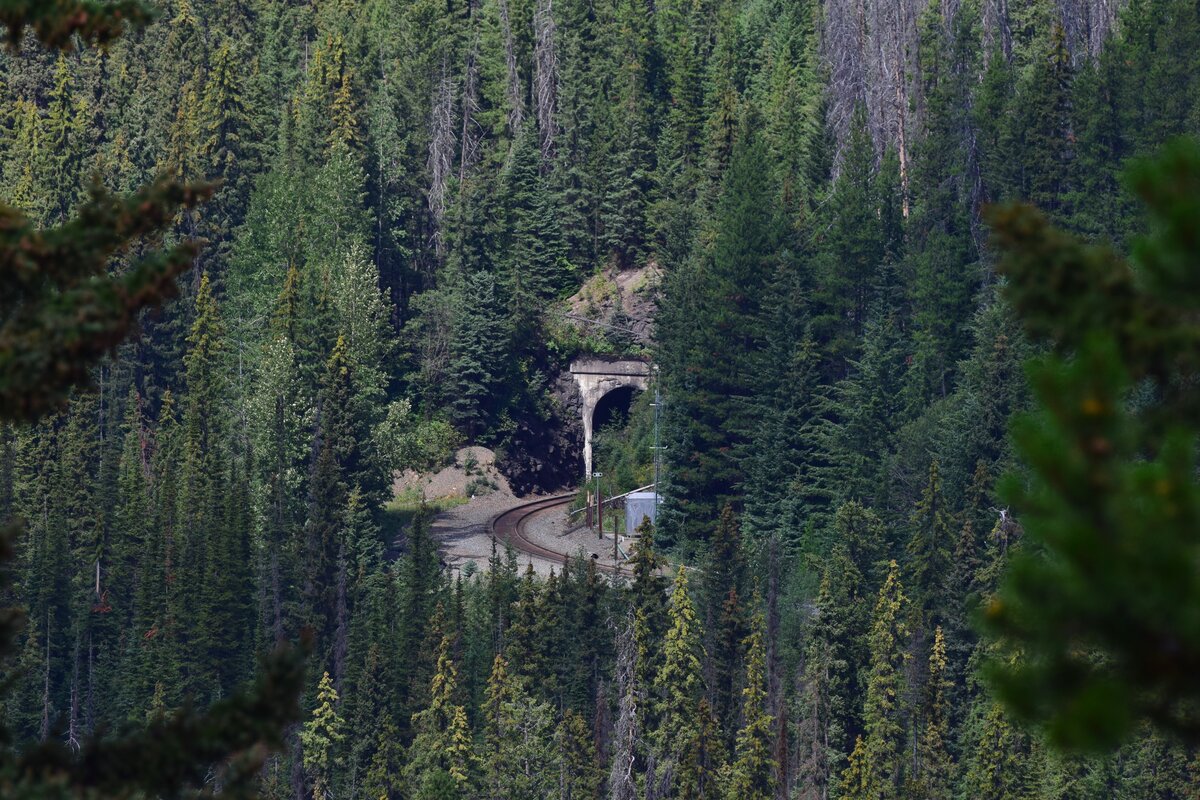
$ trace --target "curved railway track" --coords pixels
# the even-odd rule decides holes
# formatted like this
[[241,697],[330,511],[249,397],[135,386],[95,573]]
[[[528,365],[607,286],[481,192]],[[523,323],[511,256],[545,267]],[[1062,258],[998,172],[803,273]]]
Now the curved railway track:
[[[510,545],[517,551],[536,556],[552,563],[565,564],[574,556],[569,554],[547,548],[532,541],[526,536],[524,528],[530,517],[541,512],[569,504],[576,495],[571,493],[536,500],[522,504],[499,514],[491,519],[489,525],[490,531],[495,538]],[[610,574],[628,574],[628,570],[620,567],[597,562],[597,570]]]

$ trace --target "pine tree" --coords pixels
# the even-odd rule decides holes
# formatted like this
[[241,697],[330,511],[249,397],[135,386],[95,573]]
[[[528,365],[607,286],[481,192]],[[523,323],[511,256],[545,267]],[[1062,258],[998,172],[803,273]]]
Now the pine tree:
[[433,786],[445,786],[460,793],[466,790],[473,772],[473,762],[466,710],[455,702],[458,685],[458,671],[451,654],[452,642],[450,635],[443,635],[436,651],[436,669],[429,687],[430,705],[413,716],[412,724],[416,734],[409,751],[405,773],[406,781],[418,796],[428,795]]
[[846,475],[845,498],[880,508],[886,507],[888,483],[886,479],[887,460],[895,447],[899,422],[905,418],[904,382],[907,356],[900,315],[877,305],[864,333],[860,357],[852,364],[853,374],[837,384],[835,397],[841,422],[835,435],[837,449],[842,455]]
[[909,782],[910,791],[928,800],[948,800],[952,795],[953,785],[953,763],[948,748],[951,743],[949,720],[950,683],[947,674],[948,663],[945,638],[940,625],[935,630],[929,661],[924,712],[919,716],[924,722],[924,729],[919,735],[917,766]]
[[1056,23],[1046,54],[1040,64],[1036,64],[1027,80],[1018,86],[1017,97],[1018,116],[1016,122],[1019,139],[1021,174],[1019,197],[1033,203],[1051,215],[1068,215],[1070,163],[1073,154],[1070,106],[1072,72],[1063,27]]
[[976,711],[981,718],[968,728],[968,734],[975,734],[969,743],[970,751],[966,756],[962,787],[966,793],[981,800],[1012,800],[1029,796],[1033,776],[1028,737],[1013,725],[1000,704],[986,699],[981,700]]
[[332,780],[333,770],[339,759],[338,753],[345,736],[343,731],[344,723],[337,710],[339,698],[329,673],[325,671],[318,685],[316,703],[311,719],[306,723],[300,735],[304,755],[303,759],[305,772],[311,787],[313,800],[324,800],[332,796]]
[[[635,641],[637,650],[635,666],[637,683],[641,691],[650,691],[662,663],[664,638],[668,623],[666,597],[666,579],[658,573],[663,560],[654,549],[655,533],[653,524],[645,519],[637,531],[638,537],[630,563],[634,578],[627,594],[633,616]],[[645,708],[642,715],[642,722],[648,731],[656,726],[657,709]]]
[[655,695],[660,706],[657,714],[658,726],[655,732],[659,763],[674,776],[678,787],[690,787],[692,791],[703,782],[697,771],[703,765],[688,762],[688,757],[699,744],[703,721],[698,719],[702,688],[701,659],[703,655],[700,644],[702,635],[697,622],[695,609],[688,594],[687,569],[681,566],[674,582],[668,614],[669,624],[663,649],[663,660],[655,680]]
[[[153,592],[161,592],[161,585],[141,587],[149,576],[141,574],[143,562],[147,564],[147,572],[160,566],[165,555],[161,547],[161,539],[152,532],[154,526],[151,510],[149,447],[150,432],[143,416],[142,399],[132,386],[127,399],[117,483],[117,506],[109,536],[108,553],[101,557],[108,572],[107,585],[108,601],[122,630],[146,630],[150,627],[145,622],[157,609],[141,609],[141,602],[154,607]],[[119,684],[122,704],[127,709],[138,707],[149,695],[146,685],[154,674],[135,662],[139,636],[125,636],[123,659],[120,670],[110,665]]]
[[869,589],[844,544],[837,544],[833,549],[825,565],[816,600],[816,616],[809,631],[806,646],[804,680],[810,691],[809,712],[814,726],[806,743],[812,759],[808,780],[821,792],[841,773],[844,759],[849,755],[853,740],[863,730],[857,700],[861,683],[860,672],[867,659],[866,640],[870,611],[864,596]]
[[773,720],[766,707],[766,668],[763,618],[759,612],[751,624],[751,632],[746,644],[747,653],[745,683],[742,692],[742,724],[737,734],[733,758],[722,775],[724,798],[747,798],[751,800],[770,800],[775,797],[776,773],[772,759]]
[[344,337],[339,338],[326,364],[319,400],[317,447],[311,467],[307,516],[304,524],[302,562],[302,619],[317,630],[322,648],[330,648],[335,625],[336,594],[341,542],[340,535],[345,526],[344,514],[358,452],[352,416],[352,380]]
[[47,115],[39,124],[34,170],[40,184],[39,193],[45,201],[45,210],[41,216],[46,223],[63,225],[81,197],[84,145],[88,123],[85,103],[77,98],[71,68],[65,55],[59,54],[57,62]]
[[494,682],[490,680],[488,703],[489,718],[494,709],[496,715],[495,732],[489,736],[489,757],[486,763],[489,786],[488,797],[518,800],[534,800],[548,796],[557,785],[561,767],[554,744],[553,715],[550,705],[535,700],[518,686],[502,687],[503,682],[513,680],[506,675],[493,669]]
[[[182,427],[182,460],[179,477],[179,516],[178,578],[185,594],[197,593],[202,612],[212,612],[219,601],[215,595],[216,588],[208,580],[215,572],[230,565],[210,563],[210,541],[229,538],[223,506],[228,488],[228,459],[225,451],[226,417],[224,405],[225,378],[223,361],[225,350],[224,329],[208,275],[203,274],[195,300],[195,315],[188,338],[188,350],[184,360],[187,391],[183,404]],[[210,618],[207,613],[193,615],[178,606],[176,616],[185,645],[186,690],[202,693],[217,692],[216,677],[208,668],[209,653],[218,649],[227,633],[209,627]],[[179,596],[177,602],[186,603],[185,596]]]
[[[1196,487],[1191,464],[1188,402],[1172,388],[1177,377],[1190,371],[1191,350],[1185,341],[1195,284],[1183,266],[1193,257],[1192,222],[1198,210],[1188,187],[1200,180],[1200,156],[1194,143],[1177,142],[1158,161],[1142,163],[1130,174],[1158,223],[1136,250],[1137,270],[1104,247],[1089,246],[1051,228],[1043,216],[1025,206],[1009,207],[993,216],[1013,303],[1031,336],[1053,348],[1030,372],[1039,412],[1014,426],[1014,441],[1032,471],[1027,484],[1012,479],[1006,490],[1027,541],[1010,566],[1001,599],[986,609],[992,625],[1025,652],[1022,661],[995,665],[1001,695],[1020,713],[1051,722],[1051,739],[1097,744],[1115,741],[1142,715],[1185,729],[1195,728],[1194,714],[1178,704],[1196,693],[1189,671],[1175,672],[1160,665],[1187,662],[1188,645],[1159,648],[1164,632],[1188,628],[1178,616],[1181,600],[1196,591],[1193,576],[1178,571],[1179,554],[1191,548],[1192,528],[1175,514],[1192,505]],[[1134,409],[1124,400],[1138,383],[1155,399]],[[1070,691],[1048,689],[1062,674],[1073,674]]]
[[449,382],[453,386],[452,413],[454,422],[471,442],[487,431],[499,409],[495,407],[497,396],[501,394],[504,375],[500,366],[504,361],[506,332],[503,308],[500,304],[494,277],[489,273],[481,271],[465,276],[459,296],[454,299],[453,333],[450,341],[451,353]]
[[634,268],[644,255],[646,220],[654,172],[653,155],[645,109],[646,102],[636,69],[626,68],[620,78],[629,82],[623,87],[619,110],[613,119],[614,130],[610,131],[612,145],[604,169],[604,190],[599,211],[602,243],[610,261],[618,270]]
[[107,276],[109,257],[133,240],[165,227],[180,207],[190,207],[208,197],[209,189],[159,182],[130,197],[118,199],[96,189],[79,209],[79,216],[55,228],[37,230],[29,219],[12,209],[3,209],[5,234],[0,242],[7,253],[0,279],[7,288],[0,306],[0,412],[5,418],[31,420],[64,403],[70,386],[86,386],[90,383],[89,367],[128,335],[141,308],[157,307],[177,291],[173,280],[194,262],[195,246],[186,242],[166,251],[151,252],[137,259],[121,275]]
[[751,392],[763,347],[762,293],[774,271],[779,232],[765,151],[761,142],[753,141],[738,146],[730,167],[714,223],[715,239],[711,249],[696,266],[695,286],[666,311],[664,325],[675,342],[664,363],[664,381],[672,397],[668,419],[669,491],[663,511],[663,528],[689,542],[709,539],[721,509],[728,504],[737,505],[754,424]]
[[375,750],[362,788],[362,796],[376,800],[395,800],[401,796],[401,777],[403,770],[399,738],[399,731],[389,718],[380,729],[377,738]]
[[860,108],[855,114],[850,137],[838,176],[826,206],[829,226],[814,266],[818,281],[817,299],[819,312],[813,320],[813,331],[838,368],[858,353],[858,341],[865,329],[880,270],[885,260],[886,244],[880,209],[881,189],[886,189],[875,167],[875,149],[866,126],[865,112]]
[[978,131],[980,155],[980,176],[982,199],[995,202],[1015,197],[1019,194],[1020,170],[1019,152],[1013,122],[1013,110],[1016,79],[1011,64],[998,45],[987,56],[987,64],[975,99],[974,120]]
[[527,122],[515,142],[507,164],[500,176],[500,187],[497,198],[505,212],[497,244],[502,257],[502,280],[513,328],[511,333],[518,351],[527,349],[530,343],[524,340],[535,328],[536,309],[548,300],[559,295],[567,285],[573,269],[566,259],[566,248],[550,188],[540,170],[541,158],[532,122]]
[[213,53],[199,108],[203,155],[206,162],[205,174],[213,178],[219,178],[225,183],[216,200],[217,214],[211,226],[216,237],[225,237],[232,233],[234,226],[244,218],[249,186],[247,181],[250,165],[242,163],[249,157],[247,144],[242,142],[249,130],[249,115],[243,93],[243,77],[232,40],[225,38]]
[[484,750],[482,758],[486,784],[485,796],[499,800],[504,796],[504,773],[507,766],[503,759],[503,741],[511,732],[510,712],[520,687],[508,672],[508,663],[501,654],[496,654],[486,688],[486,699],[482,708],[484,736]]
[[960,323],[969,313],[972,300],[981,278],[968,208],[972,201],[965,131],[971,126],[969,115],[972,76],[978,74],[976,29],[978,10],[969,5],[946,20],[940,5],[929,2],[921,16],[919,42],[922,80],[924,84],[926,135],[915,147],[911,182],[912,208],[908,229],[913,278],[909,294],[914,325],[913,367],[907,378],[910,405],[919,400],[921,406],[936,398],[947,396],[954,384],[956,366],[969,344]]
[[[6,287],[0,307],[0,421],[30,420],[62,404],[71,388],[88,384],[90,367],[129,334],[141,309],[158,305],[175,291],[174,278],[191,264],[196,248],[186,243],[166,252],[148,248],[111,277],[109,258],[142,236],[162,231],[178,209],[207,197],[209,189],[178,186],[162,181],[127,199],[116,199],[97,187],[81,208],[79,217],[51,230],[36,231],[25,217],[6,207],[0,213],[5,219],[1,281]],[[248,785],[269,749],[281,745],[282,728],[293,719],[302,671],[295,657],[283,653],[265,662],[257,686],[233,693],[204,713],[181,709],[169,721],[157,714],[145,728],[115,739],[78,736],[94,722],[92,693],[85,699],[87,720],[76,720],[77,702],[71,708],[73,747],[51,745],[0,753],[0,779],[10,797],[76,793],[92,796],[175,795],[199,788],[206,778],[235,791]],[[65,50],[82,42],[105,45],[117,38],[128,24],[145,24],[152,10],[133,0],[110,3],[69,0],[62,3],[8,6],[0,13],[12,46],[18,46],[28,24],[44,45]],[[0,626],[0,654],[8,655],[21,614],[6,608]],[[0,530],[0,560],[12,560],[12,531]],[[0,571],[3,596],[9,601],[9,571]],[[78,177],[63,175],[59,189],[69,191]]]
[[892,560],[885,581],[879,592],[869,635],[870,662],[866,677],[866,695],[863,712],[865,737],[858,740],[848,768],[843,774],[843,796],[850,800],[896,798],[900,796],[904,757],[903,752],[903,710],[901,706],[905,640],[908,634],[905,618],[907,601],[900,582],[898,565]]
[[563,714],[556,735],[560,773],[559,783],[561,800],[597,800],[601,785],[600,763],[597,758],[591,734],[583,717],[568,708]]
[[540,586],[533,571],[532,564],[529,564],[519,586],[517,600],[512,605],[510,620],[506,635],[506,654],[513,673],[525,687],[532,687],[545,678],[547,673],[546,653],[548,644],[539,635],[543,627],[540,614],[542,610],[542,599],[549,591]]
[[938,462],[934,460],[930,464],[927,482],[912,517],[914,532],[908,544],[906,568],[916,609],[927,615],[933,615],[943,620],[950,604],[947,582],[952,570],[951,558],[954,546],[954,533],[951,527],[951,517],[942,493]]

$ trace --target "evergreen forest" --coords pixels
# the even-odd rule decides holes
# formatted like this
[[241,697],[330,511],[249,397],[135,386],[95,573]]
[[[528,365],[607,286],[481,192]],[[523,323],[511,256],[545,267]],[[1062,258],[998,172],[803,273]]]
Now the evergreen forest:
[[[285,800],[1183,800],[1200,794],[1200,3],[1187,0],[0,0],[0,606],[0,798],[258,797]],[[654,383],[596,435],[596,462],[616,494],[656,482],[663,504],[642,526],[619,576],[581,553],[542,576],[500,540],[484,564],[451,569],[436,521],[444,508],[397,494],[397,475],[436,473],[464,446],[486,448],[518,497],[586,490],[579,413],[569,368],[580,356],[648,362]]]

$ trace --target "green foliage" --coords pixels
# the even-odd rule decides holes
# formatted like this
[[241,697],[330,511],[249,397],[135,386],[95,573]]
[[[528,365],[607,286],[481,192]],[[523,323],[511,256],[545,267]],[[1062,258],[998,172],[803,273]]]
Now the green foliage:
[[880,589],[867,639],[870,655],[869,666],[866,673],[866,693],[863,716],[865,738],[858,739],[842,780],[842,796],[848,798],[884,799],[900,797],[904,770],[902,710],[900,706],[903,686],[903,667],[906,655],[904,647],[908,632],[904,619],[908,601],[900,582],[898,565],[892,560],[886,579]]
[[129,335],[142,308],[159,306],[176,292],[175,278],[193,264],[195,245],[186,242],[169,250],[147,253],[118,276],[107,275],[108,258],[134,241],[162,229],[180,208],[191,208],[211,194],[210,187],[184,187],[164,179],[127,198],[116,198],[97,186],[74,218],[53,229],[40,230],[13,208],[0,209],[4,222],[0,253],[0,279],[7,288],[0,308],[4,321],[0,329],[0,412],[5,418],[30,420],[62,405],[71,386],[88,384],[90,367]]
[[405,773],[408,785],[417,787],[418,795],[424,797],[445,797],[447,792],[461,793],[467,786],[473,770],[473,759],[465,709],[455,702],[458,678],[458,672],[450,651],[451,644],[449,635],[443,635],[437,648],[436,667],[429,687],[430,701],[427,707],[413,716],[413,724],[416,734],[410,749]]
[[330,796],[332,769],[336,758],[335,754],[346,734],[342,731],[344,724],[336,709],[339,699],[329,674],[325,671],[318,685],[316,704],[310,720],[305,724],[300,734],[300,738],[304,753],[304,767],[312,787],[312,794],[316,799]]
[[672,440],[668,442],[670,488],[663,512],[667,533],[690,541],[709,539],[720,509],[739,499],[753,424],[751,400],[753,376],[763,350],[764,322],[760,312],[768,277],[776,260],[780,229],[774,209],[765,146],[754,140],[736,148],[714,221],[715,238],[711,250],[698,256],[687,289],[664,314],[672,345],[663,354],[664,382],[672,400],[668,410]]
[[[157,27],[112,40],[144,7],[59,1],[0,5],[36,23],[15,28],[0,59],[0,183],[13,208],[0,321],[0,415],[23,423],[0,426],[0,521],[26,519],[4,601],[22,606],[30,623],[9,642],[0,787],[26,756],[67,745],[38,775],[74,774],[92,732],[185,718],[255,673],[253,654],[308,629],[322,680],[286,752],[268,755],[278,733],[239,723],[234,761],[215,745],[155,788],[112,787],[112,794],[297,793],[362,798],[639,797],[1174,797],[1195,795],[1195,752],[1161,729],[1193,725],[1185,668],[1161,669],[1162,652],[1186,653],[1188,579],[1177,549],[1184,524],[1151,489],[1161,473],[1189,487],[1191,397],[1190,254],[1183,253],[1195,182],[1175,168],[1180,217],[1143,212],[1119,192],[1124,163],[1199,125],[1200,19],[1192,0],[1111,4],[1025,0],[868,7],[808,0],[472,2],[170,0]],[[645,531],[621,577],[581,554],[547,578],[519,578],[518,554],[497,547],[486,570],[463,560],[439,513],[467,498],[424,503],[417,490],[391,497],[395,470],[441,468],[461,442],[491,446],[517,493],[561,489],[579,476],[566,360],[589,352],[654,356],[665,401],[661,531]],[[1091,678],[1158,681],[1128,698],[1131,737],[1116,755],[1074,757],[993,700],[981,667],[995,660],[1003,671],[1042,670],[1034,711],[1045,718]],[[1136,250],[1137,270],[1025,227],[1039,263],[998,279],[980,216],[985,203],[1026,197],[1081,236]],[[1099,510],[1167,534],[1071,548],[1093,579],[1140,568],[1139,595],[1074,581],[1039,515],[1090,526]],[[1099,456],[1061,431],[1081,385],[1104,388],[1116,427],[1111,484],[1046,483]],[[992,482],[1015,464],[1008,417],[1030,406],[1020,363],[1038,349],[1050,359],[1035,388],[1060,415],[1042,416],[1047,472],[1027,456],[1021,495],[999,496]],[[596,463],[624,489],[652,480],[648,392],[594,440]],[[637,329],[637,337],[576,326],[564,304],[588,274],[613,292],[636,267],[652,278],[602,321]],[[997,649],[970,628],[978,608],[1024,617],[1036,635]],[[1017,586],[1032,559],[1031,601],[993,600],[1014,555]],[[137,187],[156,174],[221,182],[208,188]],[[1114,339],[1108,351],[1070,332],[1077,322]],[[893,557],[905,568],[908,604],[888,570]],[[174,304],[170,275],[196,264]],[[1084,622],[1100,623],[1111,641],[1078,635]],[[86,778],[68,778],[59,795],[85,794]],[[872,624],[872,601],[883,588],[890,600]],[[1137,243],[1147,229],[1176,252]],[[107,43],[102,57],[68,46]]]
[[766,708],[766,658],[762,616],[758,614],[751,624],[751,632],[746,644],[746,664],[745,687],[742,691],[742,725],[737,734],[734,754],[726,769],[720,774],[725,798],[750,798],[754,800],[768,800],[774,796],[776,778],[771,756],[772,736],[771,732],[773,721]]
[[0,10],[0,21],[7,27],[10,46],[20,45],[26,26],[31,27],[39,41],[48,48],[71,49],[76,35],[89,44],[106,46],[124,34],[127,25],[134,26],[144,25],[152,19],[153,9],[139,0],[118,0],[114,2],[100,2],[96,0],[55,0],[43,3],[32,0],[17,0],[5,3]]
[[1031,471],[1026,486],[1010,480],[1007,491],[1027,537],[998,598],[988,609],[990,624],[1027,655],[1022,661],[997,671],[998,688],[1015,711],[1047,722],[1053,740],[1076,745],[1106,745],[1125,735],[1140,716],[1171,730],[1196,730],[1189,664],[1193,626],[1187,608],[1197,582],[1183,555],[1193,547],[1192,509],[1195,505],[1193,402],[1181,381],[1193,371],[1195,327],[1190,321],[1196,289],[1188,265],[1194,257],[1192,234],[1198,214],[1195,188],[1200,177],[1200,156],[1194,143],[1179,140],[1158,160],[1141,163],[1128,177],[1150,209],[1156,224],[1134,249],[1135,267],[1105,247],[1089,246],[1055,229],[1037,212],[1019,205],[995,212],[993,222],[1012,301],[1031,335],[1052,349],[1029,368],[1038,409],[1015,428],[1016,448]]
[[695,609],[688,594],[687,570],[681,566],[674,582],[668,614],[669,624],[663,649],[663,660],[655,681],[655,692],[661,705],[657,716],[660,722],[656,732],[661,763],[673,766],[679,785],[695,789],[703,780],[696,771],[700,764],[688,762],[688,755],[698,744],[704,724],[699,707],[702,685],[701,632],[698,628]]

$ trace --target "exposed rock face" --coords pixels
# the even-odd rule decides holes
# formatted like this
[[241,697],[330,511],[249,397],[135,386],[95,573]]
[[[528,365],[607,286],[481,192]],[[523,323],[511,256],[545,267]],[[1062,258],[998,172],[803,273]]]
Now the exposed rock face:
[[517,496],[556,491],[575,485],[583,471],[583,433],[581,419],[582,400],[570,373],[565,371],[557,379],[551,390],[549,406],[543,410],[544,418],[535,421],[534,425],[524,422],[520,424],[497,454],[496,466],[507,479],[512,490]]
[[643,348],[651,346],[661,283],[661,270],[652,263],[637,269],[621,271],[609,271],[592,277],[567,301],[568,321],[582,332],[608,339],[620,351],[623,347]]

